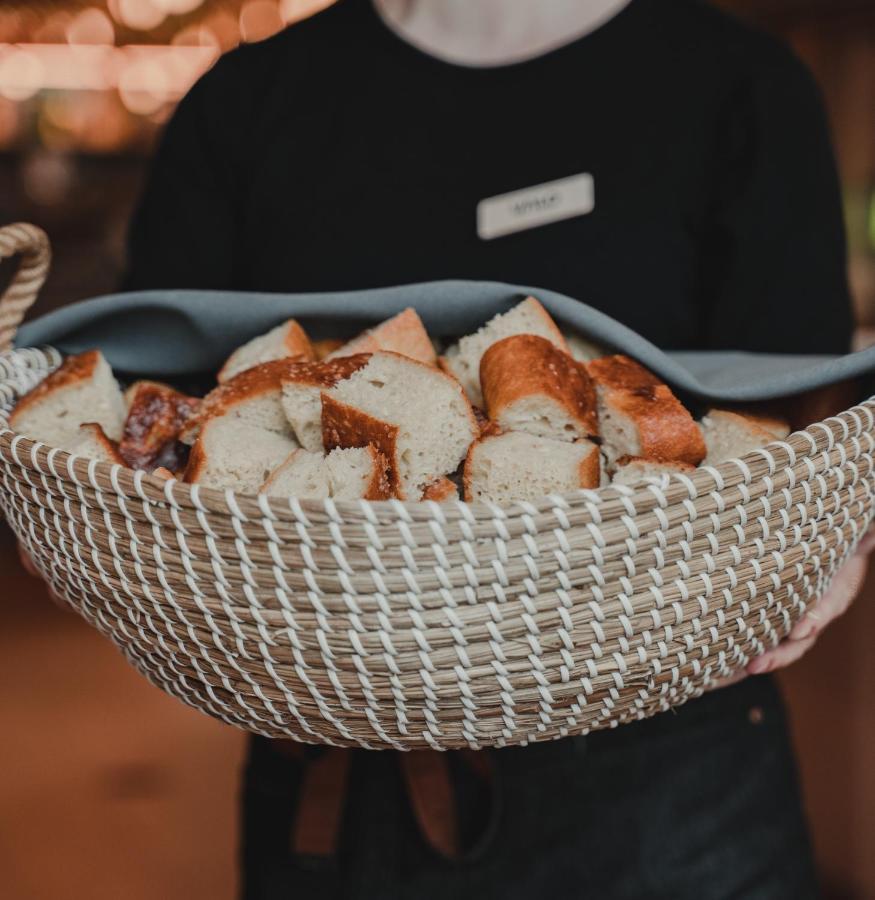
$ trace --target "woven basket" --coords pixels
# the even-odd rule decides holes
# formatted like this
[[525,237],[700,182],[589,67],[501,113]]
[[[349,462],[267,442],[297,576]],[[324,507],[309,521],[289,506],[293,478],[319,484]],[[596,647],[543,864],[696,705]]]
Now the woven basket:
[[0,230],[0,255],[25,254],[18,277],[0,304],[0,468],[0,508],[56,593],[117,644],[134,665],[160,688],[208,714],[256,733],[326,744],[386,748],[506,746],[616,726],[683,703],[779,641],[821,592],[869,525],[873,510],[875,399],[732,462],[632,488],[610,487],[501,508],[483,504],[270,500],[170,482],[56,451],[11,432],[7,417],[16,399],[61,362],[56,350],[8,350],[15,330],[46,274],[48,252],[44,234],[26,225]]

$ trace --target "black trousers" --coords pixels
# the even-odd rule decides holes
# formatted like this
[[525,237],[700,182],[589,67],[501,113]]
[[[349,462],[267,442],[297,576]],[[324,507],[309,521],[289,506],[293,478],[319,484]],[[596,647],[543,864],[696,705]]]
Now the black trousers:
[[340,845],[335,858],[318,865],[295,857],[288,848],[302,766],[277,753],[266,739],[252,740],[243,791],[243,895],[246,900],[335,900],[339,898],[390,900],[557,898],[655,900],[803,900],[819,897],[782,703],[772,678],[758,677],[708,695],[675,711],[610,731],[523,748],[490,751],[496,773],[497,803],[488,803],[481,786],[465,778],[463,767],[455,766],[461,821],[479,847],[468,861],[451,864],[434,853],[419,832],[408,803],[394,752],[354,751]]

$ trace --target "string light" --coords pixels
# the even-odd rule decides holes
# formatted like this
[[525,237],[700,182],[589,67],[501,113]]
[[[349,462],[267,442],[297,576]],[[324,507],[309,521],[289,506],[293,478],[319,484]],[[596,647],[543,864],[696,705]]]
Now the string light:
[[66,40],[72,44],[114,44],[115,38],[115,31],[109,16],[99,8],[89,7],[78,13],[68,24],[65,31]]

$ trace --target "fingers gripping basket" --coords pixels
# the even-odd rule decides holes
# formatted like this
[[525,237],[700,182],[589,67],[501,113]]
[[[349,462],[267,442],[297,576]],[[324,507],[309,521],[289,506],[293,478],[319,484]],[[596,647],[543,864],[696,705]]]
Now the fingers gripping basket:
[[[320,743],[385,748],[502,746],[610,727],[681,704],[782,638],[823,590],[872,517],[875,404],[872,400],[742,459],[636,488],[606,488],[502,508],[484,505],[385,502],[277,501],[191,487],[68,455],[12,433],[7,418],[14,401],[60,362],[56,350],[5,351],[0,358],[0,504],[10,524],[58,595],[115,642],[135,666],[162,689],[209,714],[254,732]],[[3,335],[9,341],[45,270],[45,239],[36,231],[4,232],[19,238],[0,247],[26,251],[27,266],[2,304]]]

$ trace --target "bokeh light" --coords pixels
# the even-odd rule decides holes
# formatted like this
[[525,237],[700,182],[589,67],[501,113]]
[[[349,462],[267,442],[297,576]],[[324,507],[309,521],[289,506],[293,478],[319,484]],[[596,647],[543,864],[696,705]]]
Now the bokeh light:
[[115,39],[115,31],[109,16],[102,10],[96,7],[89,7],[78,13],[68,24],[65,33],[67,40],[72,44],[113,44]]
[[118,92],[123,104],[130,112],[140,115],[149,115],[155,113],[174,96],[173,86],[165,68],[155,60],[146,58],[132,62],[122,72],[118,81]]
[[153,3],[169,15],[183,15],[193,11],[202,5],[203,0],[152,0]]
[[111,14],[116,21],[134,30],[146,31],[158,27],[166,17],[166,11],[157,5],[157,0],[109,0],[109,9]]
[[33,96],[41,89],[44,79],[44,68],[38,57],[32,51],[19,47],[14,47],[5,54],[0,62],[0,93],[10,100],[23,101]]
[[256,42],[267,38],[283,29],[285,25],[276,3],[271,0],[250,0],[240,10],[240,31],[243,40],[247,42]]

